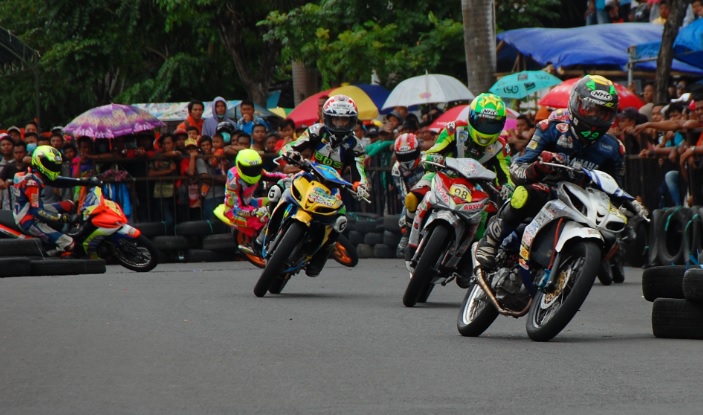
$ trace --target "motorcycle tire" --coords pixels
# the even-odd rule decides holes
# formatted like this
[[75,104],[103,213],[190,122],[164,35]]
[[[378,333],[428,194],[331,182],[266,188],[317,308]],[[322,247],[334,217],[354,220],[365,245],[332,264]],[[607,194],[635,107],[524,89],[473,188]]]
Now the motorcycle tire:
[[[576,314],[588,295],[594,282],[600,265],[601,249],[596,243],[590,240],[576,240],[567,245],[561,252],[562,258],[558,269],[551,272],[560,280],[557,285],[560,285],[555,293],[546,293],[542,291],[538,291],[529,310],[526,327],[528,335],[532,340],[542,342],[550,340],[560,333],[573,318]],[[567,279],[560,279],[570,271],[574,273]]]
[[157,265],[159,261],[159,252],[153,242],[141,234],[137,239],[129,239],[125,238],[121,239],[115,244],[108,242],[112,245],[111,253],[120,265],[130,270],[137,272],[147,272],[153,270]]
[[428,284],[428,285],[418,299],[417,303],[426,303],[429,297],[435,286],[435,284]]
[[683,265],[686,261],[686,243],[691,240],[692,229],[691,224],[692,213],[690,209],[686,208],[678,208],[670,211],[666,214],[656,230],[655,239],[657,242],[658,260],[663,265]]
[[624,246],[624,258],[627,264],[633,267],[641,267],[646,263],[647,255],[646,255],[649,245],[649,224],[643,218],[638,216],[628,222],[628,226],[632,228],[638,236],[632,240],[625,243]]
[[451,232],[449,225],[445,223],[438,223],[430,232],[426,237],[428,239],[421,254],[412,276],[410,279],[403,298],[403,304],[407,307],[413,307],[418,301],[423,293],[431,283],[433,276],[432,270],[437,264],[446,248]]
[[253,292],[258,297],[263,297],[269,289],[274,281],[280,274],[284,266],[296,248],[300,243],[307,230],[305,225],[294,220],[283,235],[282,239],[275,249],[265,266],[260,277],[255,286]]
[[[250,263],[258,268],[263,269],[266,265],[265,259],[261,256],[241,251],[239,251]],[[240,232],[236,232],[236,236],[237,245],[248,245],[249,241],[246,235]]]
[[280,294],[290,278],[290,275],[286,274],[275,277],[268,289],[269,293],[274,294]]
[[686,270],[686,266],[681,265],[675,266],[663,266],[653,267],[645,269],[642,275],[642,290],[644,299],[651,302],[655,301],[658,298],[665,298],[684,299],[683,287],[683,280]]
[[359,257],[355,247],[352,244],[344,235],[339,235],[335,248],[331,251],[331,255],[333,259],[342,265],[349,267],[353,267],[357,265],[359,261]]
[[611,265],[609,261],[607,262],[602,262],[599,267],[597,277],[601,284],[605,286],[611,285],[613,282],[613,278]]
[[461,305],[460,311],[457,321],[457,329],[462,336],[471,337],[476,337],[482,334],[495,320],[498,317],[499,313],[484,291],[477,284],[468,290]]

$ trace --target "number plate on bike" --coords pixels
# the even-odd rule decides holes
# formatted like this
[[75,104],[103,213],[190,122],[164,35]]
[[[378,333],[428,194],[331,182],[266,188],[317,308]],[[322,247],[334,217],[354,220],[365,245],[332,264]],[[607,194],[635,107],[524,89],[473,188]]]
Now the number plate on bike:
[[468,202],[470,202],[472,199],[470,190],[465,186],[463,185],[459,185],[455,184],[451,186],[449,191],[450,195],[457,197]]

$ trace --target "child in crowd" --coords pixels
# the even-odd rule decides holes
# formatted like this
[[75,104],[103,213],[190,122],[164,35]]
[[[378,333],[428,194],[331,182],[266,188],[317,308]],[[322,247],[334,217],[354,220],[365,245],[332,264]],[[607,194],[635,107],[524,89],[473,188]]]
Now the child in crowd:
[[249,134],[245,133],[241,133],[238,138],[238,141],[239,145],[249,148],[251,147],[251,137]]

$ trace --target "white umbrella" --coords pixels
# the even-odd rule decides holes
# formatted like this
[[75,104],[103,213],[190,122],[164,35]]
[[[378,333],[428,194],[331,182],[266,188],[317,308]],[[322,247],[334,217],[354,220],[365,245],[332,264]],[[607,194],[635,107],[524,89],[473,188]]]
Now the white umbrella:
[[447,75],[437,74],[426,74],[407,79],[398,84],[390,93],[383,106],[383,110],[397,106],[405,106],[407,107],[424,104],[448,102],[473,99],[475,96],[462,82],[455,78]]

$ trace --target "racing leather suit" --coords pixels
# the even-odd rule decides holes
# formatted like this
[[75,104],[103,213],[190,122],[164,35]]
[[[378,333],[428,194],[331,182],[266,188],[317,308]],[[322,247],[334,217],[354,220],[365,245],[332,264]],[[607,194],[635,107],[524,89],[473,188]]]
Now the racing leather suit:
[[[524,155],[516,159],[509,169],[515,183],[519,185],[515,190],[509,203],[504,204],[495,219],[489,226],[486,233],[479,243],[477,258],[483,267],[492,268],[495,263],[494,255],[496,246],[515,229],[525,218],[535,215],[546,202],[553,198],[552,189],[546,184],[539,182],[546,176],[539,167],[539,158],[543,151],[560,154],[568,165],[575,167],[582,167],[604,171],[614,177],[617,182],[621,185],[624,165],[624,145],[610,135],[605,135],[597,142],[586,144],[577,138],[570,127],[570,121],[558,120],[543,120],[538,124],[534,135],[527,145]],[[482,250],[488,243],[489,251]]]
[[89,184],[86,179],[59,177],[53,181],[48,181],[44,175],[29,168],[26,172],[16,173],[11,189],[12,197],[12,210],[15,221],[25,234],[34,236],[46,243],[57,247],[58,251],[70,251],[74,245],[73,238],[52,228],[45,222],[60,222],[64,214],[73,213],[75,204],[69,200],[58,202],[45,206],[42,201],[42,193],[46,182],[55,187],[68,187],[79,186]]
[[[253,228],[251,236],[260,231],[264,225],[257,213],[261,212],[260,208],[266,208],[269,202],[268,197],[261,197],[257,198],[253,196],[258,187],[260,181],[255,184],[249,184],[240,179],[236,166],[228,170],[225,188],[225,216],[232,221],[235,226],[241,230],[244,228]],[[286,178],[288,176],[282,173],[262,171],[260,180],[275,182]]]

